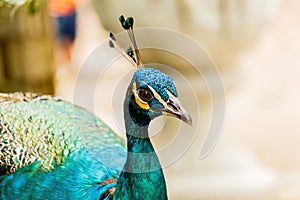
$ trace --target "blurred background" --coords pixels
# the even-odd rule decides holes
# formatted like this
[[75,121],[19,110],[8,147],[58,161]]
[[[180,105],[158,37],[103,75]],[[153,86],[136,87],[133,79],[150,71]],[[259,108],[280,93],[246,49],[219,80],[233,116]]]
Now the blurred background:
[[[99,81],[93,100],[88,99],[86,93],[96,77],[93,68],[98,66],[101,61],[86,62],[96,47],[106,40],[110,31],[117,33],[122,31],[117,19],[119,15],[132,16],[136,19],[136,27],[160,27],[173,29],[191,37],[203,46],[220,71],[223,79],[226,95],[226,116],[222,135],[212,153],[204,159],[199,160],[199,152],[209,125],[212,112],[210,98],[203,81],[195,82],[201,86],[195,91],[196,100],[200,106],[201,114],[197,136],[187,151],[174,163],[164,169],[166,176],[170,199],[282,199],[289,200],[300,199],[300,124],[300,100],[299,85],[300,63],[299,59],[300,47],[300,0],[266,0],[262,1],[248,0],[205,0],[169,1],[165,0],[127,1],[113,0],[109,1],[99,0],[48,0],[6,1],[0,0],[0,92],[27,91],[55,94],[93,111],[119,133],[123,130],[116,125],[115,118],[121,118],[122,96],[119,105],[113,104],[111,99],[115,97],[113,91],[121,80],[133,68],[125,62],[119,61]],[[187,68],[180,62],[158,52],[146,52],[143,56],[145,62],[157,62],[172,66],[180,72]],[[168,143],[174,135],[169,137],[158,134],[152,138],[158,149]],[[155,122],[159,125],[166,124],[162,131],[172,132],[178,121],[170,119]],[[190,98],[183,89],[178,92],[189,111],[194,112]],[[91,70],[81,70],[84,65],[91,65]],[[205,66],[200,60],[198,65]]]

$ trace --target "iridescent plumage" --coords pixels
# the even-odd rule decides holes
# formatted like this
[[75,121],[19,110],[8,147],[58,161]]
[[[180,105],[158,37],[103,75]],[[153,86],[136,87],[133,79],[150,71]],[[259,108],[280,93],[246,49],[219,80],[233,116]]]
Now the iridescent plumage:
[[[141,58],[137,49],[132,28],[133,18],[125,18],[121,16],[120,21],[122,25],[128,32],[134,47],[133,52],[127,52],[130,57],[130,62],[135,62],[138,68],[129,84],[124,103],[124,114],[127,142],[116,134],[99,118],[84,109],[52,96],[41,96],[29,93],[0,94],[0,199],[28,200],[35,199],[80,199],[96,200],[119,199],[125,200],[138,199],[158,199],[162,200],[167,199],[167,191],[163,171],[148,134],[148,127],[151,120],[161,115],[167,115],[175,117],[190,124],[192,119],[180,103],[174,82],[169,76],[157,70],[149,68],[142,68]],[[115,37],[111,34],[111,46],[114,47]]]
[[[90,112],[66,102],[56,97],[46,96],[38,96],[30,94],[0,94],[0,158],[1,162],[0,193],[0,199],[131,199],[167,199],[167,192],[163,172],[148,135],[148,126],[151,120],[167,112],[189,123],[190,120],[182,106],[170,105],[170,101],[177,102],[177,92],[173,80],[169,77],[157,70],[146,68],[138,70],[134,75],[128,89],[124,104],[124,118],[126,127],[127,149],[124,140],[112,131],[105,123]],[[143,101],[150,106],[148,110],[140,107],[137,101]],[[145,97],[145,90],[149,92]]]
[[[23,166],[39,161],[43,169],[48,170],[55,168],[53,163],[58,165],[65,161],[68,156],[77,149],[83,148],[83,144],[93,140],[93,145],[104,146],[103,142],[109,142],[111,147],[114,144],[124,147],[124,141],[116,135],[100,120],[91,113],[81,108],[63,101],[56,97],[46,96],[36,96],[29,93],[24,95],[17,93],[8,95],[0,95],[0,127],[1,131],[0,138],[0,152],[1,158],[0,163],[2,171],[8,174]],[[104,133],[96,136],[95,133]]]

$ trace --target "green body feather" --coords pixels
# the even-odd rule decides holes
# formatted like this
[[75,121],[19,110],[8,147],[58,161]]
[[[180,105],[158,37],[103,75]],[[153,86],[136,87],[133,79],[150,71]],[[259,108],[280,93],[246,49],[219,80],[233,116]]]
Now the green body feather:
[[[177,99],[177,92],[173,80],[169,77],[157,70],[146,68],[136,71],[128,88],[124,103],[124,116],[127,140],[127,151],[124,140],[112,131],[105,123],[90,112],[54,97],[48,96],[39,96],[32,94],[0,94],[0,199],[16,199],[20,200],[39,199],[86,199],[90,200],[127,199],[167,199],[167,191],[163,172],[159,160],[151,143],[148,133],[148,126],[152,119],[167,112],[190,123],[190,118]],[[140,107],[141,101],[147,101],[144,107]]]
[[1,103],[0,112],[0,165],[3,173],[4,169],[7,175],[19,168],[40,160],[41,167],[45,170],[50,170],[64,162],[68,157],[73,152],[84,147],[96,147],[101,148],[109,144],[110,147],[117,146],[125,147],[124,140],[117,135],[105,124],[91,113],[81,108],[60,100],[49,97],[42,99],[32,99],[25,101],[13,102],[9,101]]

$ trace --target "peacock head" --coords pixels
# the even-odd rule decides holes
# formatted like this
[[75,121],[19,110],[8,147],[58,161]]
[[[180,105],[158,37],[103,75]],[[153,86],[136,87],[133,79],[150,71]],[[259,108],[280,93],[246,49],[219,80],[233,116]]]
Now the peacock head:
[[172,78],[158,70],[151,68],[141,68],[134,73],[133,77],[128,89],[127,94],[128,101],[125,101],[125,107],[129,112],[131,119],[137,124],[141,126],[145,126],[149,124],[151,120],[157,117],[162,115],[166,115],[178,118],[190,125],[192,124],[192,120],[189,114],[184,108],[179,100],[175,84]]
[[[122,26],[127,32],[133,47],[129,46],[126,50],[126,54],[125,58],[138,69],[133,76],[133,77],[128,89],[124,106],[125,118],[127,121],[132,121],[140,126],[145,126],[149,125],[150,121],[156,117],[163,115],[173,116],[191,125],[192,124],[192,120],[189,114],[183,107],[178,98],[177,91],[173,79],[160,71],[152,68],[144,68],[138,47],[134,36],[133,25],[134,21],[132,17],[125,18],[122,14],[119,18],[119,20]],[[109,46],[116,49],[121,52],[119,45],[116,41],[116,37],[110,32],[110,37]],[[130,120],[128,118],[130,115]]]

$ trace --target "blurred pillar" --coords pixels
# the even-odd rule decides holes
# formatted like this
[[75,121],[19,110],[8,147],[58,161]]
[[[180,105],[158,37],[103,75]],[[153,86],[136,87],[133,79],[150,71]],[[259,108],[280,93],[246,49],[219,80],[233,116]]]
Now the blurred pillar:
[[0,91],[4,92],[25,91],[31,91],[51,94],[54,93],[54,86],[53,82],[54,72],[54,65],[52,43],[51,22],[48,16],[46,2],[47,1],[37,1],[41,6],[33,13],[30,12],[28,3],[21,5],[12,5],[4,4],[0,6],[0,24],[1,28],[0,33],[0,50],[1,54],[0,59],[0,64],[1,68],[0,73],[1,80],[0,83]]

